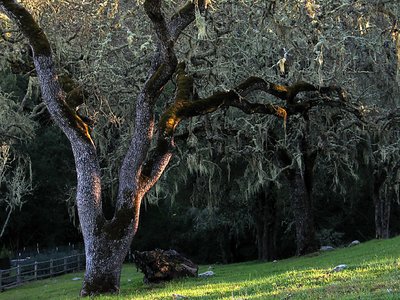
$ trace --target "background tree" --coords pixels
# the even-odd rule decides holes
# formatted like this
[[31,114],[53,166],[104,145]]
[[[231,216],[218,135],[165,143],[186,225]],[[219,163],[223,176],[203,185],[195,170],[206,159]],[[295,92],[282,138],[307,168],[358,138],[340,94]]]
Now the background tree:
[[27,199],[25,196],[31,193],[33,189],[32,182],[31,162],[25,146],[34,136],[34,130],[35,124],[25,115],[19,111],[19,105],[15,103],[11,96],[0,92],[0,187],[1,192],[0,203],[2,210],[2,221],[0,225],[0,238],[2,238],[10,221],[10,217],[16,210],[21,209]]
[[375,238],[390,238],[389,227],[392,202],[399,199],[399,151],[399,133],[396,112],[392,111],[387,115],[376,120],[376,117],[372,119],[368,130],[363,130],[361,134],[364,138],[366,145],[363,149],[366,162],[369,168],[369,176],[371,183],[371,193],[375,211]]

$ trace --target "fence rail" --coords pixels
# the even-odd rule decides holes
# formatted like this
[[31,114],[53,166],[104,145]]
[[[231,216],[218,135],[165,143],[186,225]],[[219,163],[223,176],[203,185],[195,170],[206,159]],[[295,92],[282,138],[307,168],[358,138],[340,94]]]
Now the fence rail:
[[50,277],[60,275],[71,272],[75,272],[84,269],[85,265],[85,258],[84,254],[76,254],[78,255],[69,256],[57,259],[52,259],[45,261],[35,262],[31,264],[21,265],[5,270],[0,270],[0,291],[18,286],[26,282]]

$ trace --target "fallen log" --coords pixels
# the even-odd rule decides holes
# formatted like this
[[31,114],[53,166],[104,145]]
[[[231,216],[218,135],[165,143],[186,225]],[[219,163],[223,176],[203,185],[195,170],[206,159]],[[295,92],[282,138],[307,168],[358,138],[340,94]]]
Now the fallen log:
[[143,252],[135,251],[133,254],[133,260],[136,266],[144,275],[143,283],[158,283],[184,277],[198,277],[198,266],[188,259],[174,250],[168,250],[154,249],[156,250]]

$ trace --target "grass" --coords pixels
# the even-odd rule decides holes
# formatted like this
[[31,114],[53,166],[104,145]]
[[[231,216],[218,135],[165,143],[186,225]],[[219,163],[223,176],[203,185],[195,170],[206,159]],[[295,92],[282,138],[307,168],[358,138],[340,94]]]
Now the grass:
[[[180,294],[192,299],[224,299],[228,300],[263,299],[400,299],[400,237],[387,240],[374,240],[349,248],[339,249],[331,252],[317,253],[305,257],[288,259],[272,263],[251,262],[227,265],[216,265],[212,267],[216,275],[211,278],[200,278],[186,279],[165,284],[145,286],[142,282],[142,274],[136,272],[136,268],[132,265],[125,265],[121,279],[121,293],[117,296],[103,296],[94,298],[99,300],[134,299],[152,300],[171,299],[173,294]],[[0,293],[0,300],[37,299],[77,299],[82,280],[72,281],[74,277],[83,277],[83,273],[76,273],[31,283]],[[347,264],[348,268],[340,272],[332,272],[333,267],[340,264]],[[201,266],[200,272],[207,270],[208,266]]]

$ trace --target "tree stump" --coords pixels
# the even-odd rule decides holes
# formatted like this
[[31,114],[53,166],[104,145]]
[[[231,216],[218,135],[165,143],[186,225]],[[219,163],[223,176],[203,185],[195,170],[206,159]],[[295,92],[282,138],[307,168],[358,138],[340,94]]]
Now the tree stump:
[[158,283],[184,277],[198,277],[198,266],[191,261],[174,250],[168,250],[154,249],[156,250],[143,252],[135,251],[133,254],[133,260],[137,268],[141,270],[144,274],[144,283]]

